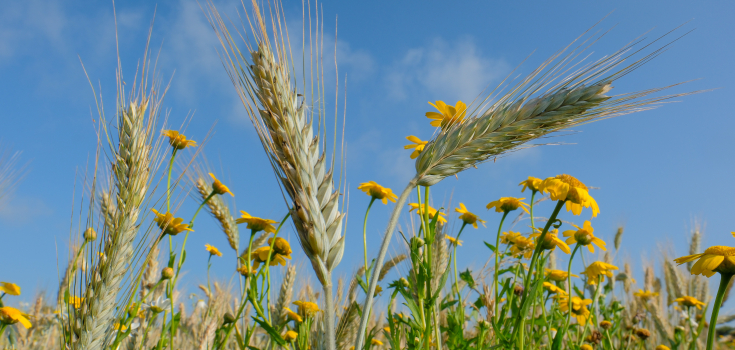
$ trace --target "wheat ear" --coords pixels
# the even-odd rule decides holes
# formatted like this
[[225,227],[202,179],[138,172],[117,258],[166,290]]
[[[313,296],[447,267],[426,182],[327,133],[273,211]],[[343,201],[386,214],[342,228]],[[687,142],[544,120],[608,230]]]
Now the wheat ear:
[[292,299],[293,291],[296,275],[296,266],[290,265],[287,270],[286,274],[283,279],[277,300],[275,305],[274,320],[273,324],[280,325],[285,319],[285,315],[284,308],[290,305]]
[[[231,213],[229,208],[225,203],[222,196],[213,196],[206,203],[207,207],[211,213],[219,223],[227,238],[229,244],[234,251],[239,253],[239,230]],[[195,180],[195,185],[202,200],[207,199],[212,192],[211,185],[200,176]]]

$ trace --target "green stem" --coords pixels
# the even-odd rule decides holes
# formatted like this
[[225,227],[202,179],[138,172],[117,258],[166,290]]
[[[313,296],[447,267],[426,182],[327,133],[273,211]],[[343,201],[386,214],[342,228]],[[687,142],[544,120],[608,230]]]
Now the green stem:
[[370,202],[367,208],[364,221],[363,230],[363,234],[364,256],[365,279],[364,280],[369,281],[370,272],[369,269],[367,253],[367,245],[366,232],[366,228],[368,217],[371,207],[376,199],[376,197],[372,197]]
[[507,216],[509,212],[505,211],[499,225],[498,231],[496,237],[495,253],[494,256],[495,261],[494,272],[494,314],[495,322],[497,325],[499,316],[498,312],[499,296],[499,284],[498,282],[499,278],[498,274],[499,268],[499,255],[498,253],[499,249],[500,237],[502,230],[503,223]]
[[711,316],[708,332],[707,345],[706,350],[712,350],[714,342],[716,328],[719,311],[728,285],[730,280],[733,276],[733,274],[727,274],[721,273],[721,278],[720,285],[718,291],[712,311]]
[[454,245],[453,258],[453,266],[454,272],[455,288],[454,288],[457,295],[460,310],[461,310],[462,323],[464,323],[464,311],[463,307],[461,294],[459,288],[459,282],[457,270],[456,257],[457,249],[459,242],[460,235],[467,224],[468,223],[464,222],[456,237],[456,241]]
[[171,186],[171,179],[172,169],[175,157],[177,153],[177,149],[175,148],[174,148],[171,156],[168,169],[167,182],[167,212],[170,212]]
[[577,244],[571,254],[568,266],[568,273],[567,280],[568,284],[567,295],[568,300],[567,301],[568,311],[567,320],[563,330],[564,334],[566,333],[571,322],[572,307],[571,303],[572,287],[571,275],[572,263],[574,257],[576,253],[581,246],[581,245]]
[[[593,298],[593,302],[592,307],[596,310],[598,306],[597,303],[599,295],[601,290],[602,280],[602,275],[599,275],[595,291]],[[586,333],[589,328],[591,322],[588,319],[586,323],[580,338],[578,346],[580,346],[583,344]],[[595,316],[595,324],[599,324],[597,319]],[[571,310],[571,299],[570,301],[570,312]],[[592,315],[592,312],[589,313]]]
[[192,228],[195,220],[198,214],[205,204],[216,194],[214,190],[204,199],[204,200],[199,206],[192,218],[189,224],[189,227]]
[[[241,316],[245,306],[248,301],[247,294],[249,293],[250,279],[254,276],[251,272],[251,266],[250,261],[253,239],[254,241],[255,231],[251,230],[251,233],[248,246],[248,261],[244,264],[248,272],[247,276],[245,280],[245,287],[241,299],[242,300],[237,313],[235,317],[235,322],[229,326],[227,330],[223,340],[219,345],[219,350],[225,346],[234,326]],[[258,309],[259,308],[254,307],[257,313]]]

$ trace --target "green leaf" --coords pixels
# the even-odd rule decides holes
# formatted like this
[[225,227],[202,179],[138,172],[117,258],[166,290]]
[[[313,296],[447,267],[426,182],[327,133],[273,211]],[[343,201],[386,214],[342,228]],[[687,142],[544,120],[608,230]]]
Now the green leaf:
[[468,269],[465,271],[460,273],[460,279],[466,282],[471,289],[474,289],[476,285],[473,277],[470,270]]
[[494,253],[496,253],[496,247],[493,245],[487,242],[484,242],[485,245]]
[[287,344],[285,340],[281,337],[277,330],[275,329],[267,323],[253,316],[252,319],[257,323],[270,335],[271,339],[272,340],[282,346],[286,345]]

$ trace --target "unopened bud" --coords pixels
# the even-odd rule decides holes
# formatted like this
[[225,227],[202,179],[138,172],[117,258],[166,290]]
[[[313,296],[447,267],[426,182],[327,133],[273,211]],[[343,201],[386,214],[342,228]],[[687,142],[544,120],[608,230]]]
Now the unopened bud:
[[224,321],[224,324],[228,324],[233,323],[235,322],[235,318],[230,312],[226,312],[223,317]]
[[521,296],[523,294],[524,290],[523,286],[519,285],[515,285],[513,291],[513,293],[517,296]]
[[600,322],[600,327],[605,330],[609,330],[612,326],[612,323],[610,321],[604,320]]
[[410,286],[408,281],[407,279],[402,277],[402,278],[399,279],[399,283],[404,287],[408,288]]
[[421,248],[425,243],[426,242],[422,239],[418,237],[414,237],[412,238],[411,239],[411,244],[412,248]]
[[173,268],[169,267],[165,267],[167,268],[162,269],[161,275],[161,279],[164,280],[168,280],[174,277],[174,272]]
[[97,235],[94,229],[90,227],[86,229],[83,235],[85,240],[85,241],[90,242],[95,240],[97,236]]
[[650,331],[647,331],[649,330],[642,328],[640,328],[635,331],[636,336],[643,340],[644,340],[648,339],[651,335]]

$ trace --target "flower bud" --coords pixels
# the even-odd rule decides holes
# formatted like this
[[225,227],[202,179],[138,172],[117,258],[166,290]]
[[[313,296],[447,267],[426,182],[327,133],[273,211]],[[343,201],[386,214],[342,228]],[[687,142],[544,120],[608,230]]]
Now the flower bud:
[[640,328],[635,331],[636,336],[643,340],[644,340],[648,339],[651,335],[650,331],[647,331],[649,330],[642,328]]
[[95,240],[97,236],[97,235],[94,229],[90,227],[86,229],[83,235],[85,241],[90,242]]
[[422,239],[418,237],[412,237],[411,240],[411,244],[412,248],[421,248],[425,243],[426,242]]
[[592,241],[593,237],[585,230],[580,230],[576,232],[575,231],[574,237],[577,243],[581,245],[588,245],[592,243]]
[[521,296],[523,294],[524,290],[523,286],[519,285],[515,285],[513,291],[513,293],[517,296]]
[[604,320],[600,322],[600,327],[605,330],[610,330],[608,329],[612,328],[612,323],[610,321]]
[[408,280],[406,278],[402,277],[399,280],[400,285],[407,288],[410,286]]
[[230,312],[226,312],[223,317],[224,321],[224,324],[228,324],[233,323],[235,322],[235,318]]
[[171,267],[167,267],[163,269],[161,273],[161,279],[164,280],[168,280],[174,277],[174,271]]

